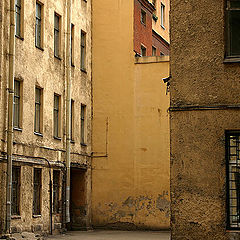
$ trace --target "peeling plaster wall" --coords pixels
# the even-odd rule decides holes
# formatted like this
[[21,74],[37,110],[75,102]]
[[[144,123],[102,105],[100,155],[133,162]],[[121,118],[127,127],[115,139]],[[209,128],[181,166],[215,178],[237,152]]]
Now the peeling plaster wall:
[[[11,226],[13,231],[32,231],[34,225],[43,225],[43,231],[49,231],[49,178],[47,164],[40,158],[47,158],[53,165],[58,161],[65,162],[66,137],[65,124],[66,115],[65,94],[66,82],[65,67],[66,47],[67,15],[66,0],[60,0],[55,1],[43,0],[39,1],[43,4],[43,51],[35,47],[35,11],[36,1],[28,0],[23,1],[24,17],[24,39],[16,38],[15,78],[22,81],[22,89],[23,115],[21,123],[21,131],[14,130],[14,144],[13,148],[14,156],[14,165],[21,166],[21,181],[20,217],[12,219]],[[75,26],[74,45],[74,62],[75,66],[71,66],[72,82],[71,96],[74,101],[74,135],[71,147],[71,159],[73,163],[79,167],[83,167],[87,169],[87,179],[86,188],[87,194],[86,225],[89,226],[90,220],[91,160],[91,118],[92,114],[91,97],[91,1],[80,1],[72,0],[72,22]],[[0,110],[1,116],[0,129],[2,160],[1,165],[2,182],[1,186],[1,222],[5,222],[5,188],[6,184],[5,179],[6,171],[5,164],[2,163],[5,158],[6,146],[7,101],[8,65],[9,11],[9,1],[5,0],[0,2],[0,48],[3,53],[0,57],[1,77],[1,102]],[[43,168],[42,176],[43,182],[42,196],[41,200],[42,208],[42,216],[38,218],[32,218],[33,172],[33,167],[39,167]],[[43,87],[43,123],[42,136],[34,134],[34,120],[35,86]],[[61,95],[61,110],[60,139],[53,139],[53,115],[54,93]],[[60,59],[54,58],[54,11],[61,16],[61,30]],[[81,29],[86,33],[86,72],[80,71],[80,51]],[[80,140],[80,118],[81,104],[86,104],[85,129],[85,140],[86,145],[81,145]],[[61,223],[61,214],[53,216],[55,222]],[[63,165],[55,166],[57,170]],[[1,231],[4,226],[2,223]],[[1,24],[4,19],[3,26]]]
[[[171,162],[171,208],[172,240],[193,240],[198,239],[215,240],[222,240],[239,239],[239,232],[226,231],[226,171],[225,148],[225,130],[239,130],[239,109],[218,109],[214,110],[206,109],[200,110],[171,111],[170,116]],[[238,63],[224,64],[224,0],[215,1],[207,0],[195,1],[189,0],[183,1],[171,0],[171,60],[170,64],[172,76],[171,83],[171,107],[235,105],[239,104],[240,83],[239,78],[240,67]]]
[[169,96],[165,95],[166,87],[161,78],[169,76],[169,58],[152,57],[135,60],[133,49],[133,1],[115,1],[107,0],[103,1],[93,0],[93,106],[93,131],[92,194],[92,222],[94,227],[129,229],[169,229],[169,198],[169,132],[168,117]]

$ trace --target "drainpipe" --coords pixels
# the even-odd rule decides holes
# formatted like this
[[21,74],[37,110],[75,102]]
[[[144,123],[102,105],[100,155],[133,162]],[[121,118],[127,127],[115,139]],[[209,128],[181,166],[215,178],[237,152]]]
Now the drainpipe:
[[71,40],[71,0],[67,0],[67,36],[66,57],[66,79],[67,83],[66,90],[67,91],[66,96],[66,166],[67,170],[66,189],[66,223],[70,223],[70,164],[71,166],[70,151],[71,131],[70,113],[71,109],[71,57],[71,46],[70,48]]
[[6,197],[6,233],[10,233],[11,213],[11,202],[12,182],[12,164],[13,142],[13,110],[14,88],[14,77],[15,71],[14,67],[15,59],[15,2],[14,0],[10,0],[10,26],[9,47],[9,69],[8,90],[8,112],[7,133],[7,176]]

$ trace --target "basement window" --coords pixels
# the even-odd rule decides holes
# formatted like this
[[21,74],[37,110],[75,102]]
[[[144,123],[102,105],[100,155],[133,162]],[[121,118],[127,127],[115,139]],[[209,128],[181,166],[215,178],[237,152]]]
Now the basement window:
[[240,1],[238,0],[227,0],[226,13],[226,47],[225,62],[232,62],[236,61],[240,62]]
[[41,198],[42,180],[42,170],[38,168],[34,168],[34,172],[33,183],[34,187],[33,192],[33,215],[36,216],[41,215]]
[[59,199],[60,193],[59,194],[60,188],[60,171],[56,170],[54,170],[53,173],[53,212],[55,213],[59,213],[60,206],[59,201],[60,197]]
[[240,229],[240,130],[239,132],[235,132],[227,131],[226,134],[226,156],[227,168],[226,166],[227,171],[226,175],[227,181],[227,225],[228,229]]

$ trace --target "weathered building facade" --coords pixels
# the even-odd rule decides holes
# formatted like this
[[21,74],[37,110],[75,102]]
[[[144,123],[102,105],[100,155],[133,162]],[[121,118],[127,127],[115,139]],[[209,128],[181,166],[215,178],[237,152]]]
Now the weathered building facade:
[[[67,141],[71,141],[70,146],[71,174],[70,218],[71,216],[70,228],[87,228],[90,224],[91,162],[91,30],[91,1],[72,1],[71,12],[71,46],[70,86],[67,86],[67,37],[70,31],[67,32],[67,5],[68,1],[63,0],[51,1],[43,0],[39,1],[25,0],[18,0],[15,4],[15,43],[16,49],[15,54],[13,134],[12,198],[11,207],[10,232],[34,231],[49,232],[66,227],[66,161]],[[6,218],[7,144],[7,128],[9,120],[7,116],[8,106],[8,83],[10,24],[10,10],[9,1],[0,1],[0,46],[1,50],[0,59],[0,110],[1,114],[0,129],[1,144],[0,177],[0,232],[6,232]],[[67,89],[70,90],[70,108],[67,112]],[[67,119],[70,120],[70,139],[67,138]]]
[[[166,93],[166,87],[161,79],[169,75],[169,56],[157,57],[135,57],[134,46],[134,1],[93,0],[93,62],[92,66],[93,72],[93,137],[92,182],[92,223],[93,227],[129,229],[169,229],[170,221],[169,214],[170,210],[169,179],[170,166],[169,161],[169,116],[167,110],[169,106],[169,97]],[[140,22],[140,10],[138,21]]]
[[215,1],[185,1],[171,0],[171,71],[172,77],[170,81],[171,89],[170,125],[171,153],[171,210],[172,240],[197,239],[222,240],[239,239],[239,218],[239,178],[240,142],[239,138],[240,122],[240,103],[239,99],[240,87],[239,75],[240,71],[239,60],[240,52],[239,35],[240,1],[225,0]]

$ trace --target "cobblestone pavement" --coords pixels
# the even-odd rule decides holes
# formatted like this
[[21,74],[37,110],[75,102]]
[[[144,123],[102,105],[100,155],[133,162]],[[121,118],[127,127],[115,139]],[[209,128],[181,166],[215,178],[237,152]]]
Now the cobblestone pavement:
[[95,231],[82,232],[84,231],[78,232],[79,231],[73,232],[69,232],[63,235],[58,235],[51,237],[47,238],[47,240],[57,240],[55,239],[64,240],[152,240],[156,239],[161,240],[170,240],[170,233],[168,232],[148,231],[113,231],[93,230]]

